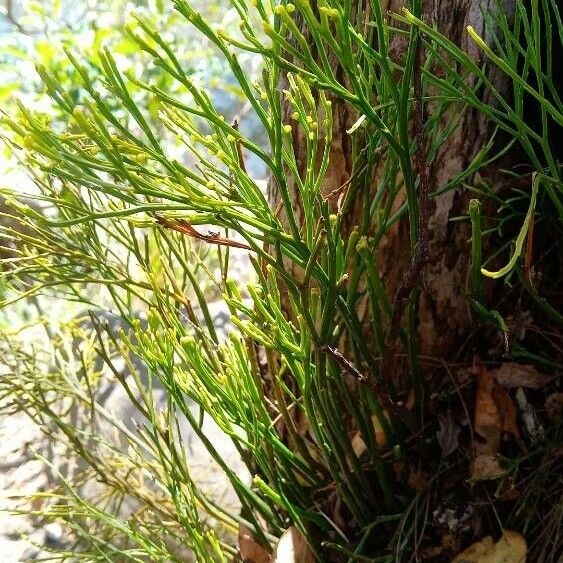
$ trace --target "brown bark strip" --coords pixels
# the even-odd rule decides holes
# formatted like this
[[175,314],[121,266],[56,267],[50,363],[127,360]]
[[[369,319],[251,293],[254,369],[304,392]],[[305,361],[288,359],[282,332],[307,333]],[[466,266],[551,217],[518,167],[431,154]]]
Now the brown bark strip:
[[424,267],[429,261],[429,222],[431,213],[430,202],[430,185],[431,167],[426,161],[424,126],[426,119],[426,109],[422,97],[422,85],[421,76],[426,54],[425,50],[419,37],[417,37],[416,60],[413,72],[413,81],[415,102],[413,116],[417,148],[415,154],[415,167],[418,173],[419,181],[419,213],[418,243],[414,250],[411,261],[399,285],[394,299],[392,316],[386,344],[386,354],[382,362],[381,371],[384,378],[390,373],[389,367],[394,359],[395,349],[393,345],[399,333],[401,320],[407,303]]

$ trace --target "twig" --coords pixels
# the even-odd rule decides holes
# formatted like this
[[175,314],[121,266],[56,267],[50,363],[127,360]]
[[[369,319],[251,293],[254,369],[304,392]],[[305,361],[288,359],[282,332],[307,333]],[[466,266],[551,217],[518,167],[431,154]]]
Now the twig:
[[345,358],[341,352],[337,349],[328,345],[324,345],[319,349],[334,359],[335,362],[346,372],[355,377],[358,382],[366,384],[373,390],[382,406],[386,408],[389,413],[393,413],[399,417],[407,426],[410,431],[416,434],[415,426],[413,418],[410,412],[404,407],[392,401],[387,391],[377,382],[361,373],[349,360]]
[[246,244],[226,238],[221,237],[218,233],[210,233],[209,235],[205,235],[197,231],[186,221],[182,219],[172,220],[166,218],[159,215],[155,215],[157,222],[166,228],[182,233],[186,235],[211,244],[215,244],[223,246],[252,250],[252,248]]
[[14,5],[13,0],[7,0],[5,4],[5,10],[3,15],[16,29],[21,34],[29,36],[37,34],[37,31],[32,31],[25,28],[18,20],[14,12]]
[[365,382],[369,379],[357,369],[350,361],[346,359],[338,349],[325,345],[320,348],[321,351],[326,353],[332,357],[345,371],[352,375],[360,382]]

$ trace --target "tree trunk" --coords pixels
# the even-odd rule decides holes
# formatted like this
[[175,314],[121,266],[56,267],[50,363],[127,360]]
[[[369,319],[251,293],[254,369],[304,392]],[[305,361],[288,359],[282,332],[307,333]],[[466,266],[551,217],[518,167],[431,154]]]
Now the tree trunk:
[[[418,349],[420,356],[437,360],[448,359],[460,349],[467,337],[471,320],[466,299],[471,230],[469,222],[451,222],[453,218],[467,213],[469,198],[467,191],[461,185],[432,198],[429,222],[429,259],[419,280],[420,289],[417,315]],[[470,25],[482,36],[486,36],[483,13],[497,6],[496,0],[452,0],[444,1],[423,2],[423,19],[461,47],[479,64],[483,63],[483,55],[467,34],[466,29]],[[487,140],[490,132],[488,123],[476,110],[467,109],[461,118],[457,129],[439,151],[431,164],[431,182],[430,189],[433,193],[466,168]],[[347,184],[359,165],[353,161],[351,139],[346,132],[359,117],[345,100],[332,97],[334,124],[330,166],[323,188],[323,195],[327,196]],[[408,268],[411,254],[409,240],[408,219],[403,219],[388,231],[381,244],[375,260],[389,296],[395,295]],[[349,211],[344,222],[344,236],[349,235],[352,228],[360,223],[363,209],[360,197]],[[302,131],[295,129],[292,133],[297,162],[304,172],[306,166],[302,159],[305,142]],[[370,14],[370,0],[357,0],[355,17],[360,21],[368,21]],[[396,39],[391,43],[390,55],[397,59],[403,57],[407,47],[405,39]],[[383,13],[398,13],[406,3],[396,0],[382,0]],[[371,320],[366,300],[359,299],[358,311],[364,327],[369,327]],[[279,204],[280,198],[276,185],[269,182],[269,199],[274,208]],[[286,102],[283,118],[284,123],[291,123],[292,108]],[[392,207],[397,210],[405,200],[405,191],[400,191]],[[505,9],[510,13],[515,3],[511,0],[505,0]],[[373,171],[372,190],[377,183],[379,168]],[[492,79],[502,91],[501,79],[498,72]],[[335,60],[334,70],[337,77],[345,81]],[[302,33],[308,35],[306,27],[296,18]],[[280,90],[289,87],[285,76],[280,85]],[[296,208],[296,217],[300,218],[300,210]],[[400,362],[394,362],[395,366],[400,367]]]
[[[415,311],[418,356],[425,379],[429,380],[437,367],[450,361],[465,345],[470,334],[472,322],[467,302],[471,230],[469,222],[452,222],[454,218],[468,213],[469,193],[460,185],[431,198],[428,225],[428,259],[416,282],[417,291],[410,295],[418,300]],[[490,128],[486,120],[474,110],[467,109],[460,117],[457,129],[441,147],[430,164],[429,192],[436,192],[467,167],[489,138]],[[334,124],[329,170],[322,188],[322,195],[331,202],[333,212],[337,212],[342,198],[363,163],[354,160],[351,136],[347,132],[359,117],[349,103],[332,96],[332,105]],[[486,35],[482,12],[497,5],[495,0],[452,0],[445,2],[424,2],[423,19],[461,47],[480,65],[484,62],[482,54],[468,36],[465,29],[470,25],[482,36]],[[403,283],[412,259],[408,219],[404,215],[383,237],[373,258],[388,296],[393,300]],[[380,369],[389,371],[382,376],[391,378],[404,393],[402,398],[412,397],[408,363],[400,359],[408,356],[400,340],[388,336],[387,345],[393,358],[387,364],[381,358]],[[372,313],[362,281],[358,288],[357,312],[369,347],[378,356],[372,328]],[[354,227],[361,224],[365,198],[356,197],[342,221],[342,235],[345,245]],[[298,126],[292,129],[294,150],[297,162],[304,173],[306,166],[304,159],[306,139]],[[358,0],[355,4],[357,22],[370,20],[370,0]],[[407,45],[403,37],[390,44],[390,56],[396,60],[404,58]],[[368,189],[373,197],[384,166],[384,154],[380,163],[372,171]],[[400,11],[405,2],[390,0],[383,2],[383,14]],[[273,208],[278,208],[280,195],[274,182],[269,183],[269,199]],[[307,421],[299,420],[301,411],[295,409],[296,427],[304,435],[308,430]],[[344,427],[352,433],[357,432],[349,412],[342,415]],[[346,358],[353,358],[350,342],[341,341],[338,348]],[[399,209],[406,199],[404,190],[399,190],[392,204],[394,210]],[[283,110],[283,123],[291,123],[292,108],[287,103]],[[346,79],[335,60],[333,71],[342,83],[346,84]],[[490,78],[503,91],[500,74]],[[296,17],[301,32],[307,37],[308,31],[305,25]],[[347,378],[353,394],[358,392],[353,378]],[[282,77],[280,91],[288,88],[287,77]],[[338,499],[327,513],[338,513]],[[389,334],[393,322],[389,319],[384,327]],[[302,210],[295,208],[296,216],[300,221]],[[286,435],[285,429],[280,424],[279,433]],[[431,115],[433,107],[429,104],[426,110]],[[363,373],[367,366],[357,366]],[[403,314],[402,327],[407,324]],[[296,195],[298,189],[290,184]]]

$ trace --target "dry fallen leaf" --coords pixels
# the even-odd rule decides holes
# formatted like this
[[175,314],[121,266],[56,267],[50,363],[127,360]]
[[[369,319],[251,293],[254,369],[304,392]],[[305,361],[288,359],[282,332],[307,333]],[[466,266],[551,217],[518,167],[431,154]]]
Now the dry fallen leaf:
[[493,400],[497,406],[500,417],[501,425],[501,430],[511,434],[518,438],[519,436],[519,432],[516,421],[516,408],[507,391],[496,385],[494,385],[492,392]]
[[271,558],[271,554],[255,540],[250,530],[242,524],[240,524],[238,538],[240,558],[243,563],[269,563]]
[[298,529],[292,526],[285,531],[278,543],[272,563],[315,563],[315,557],[303,536]]
[[533,366],[510,362],[502,365],[491,372],[497,384],[503,387],[508,388],[523,387],[537,389],[546,385],[551,381],[550,377],[540,373]]
[[495,543],[490,535],[480,541],[475,543],[460,554],[455,557],[452,563],[526,563],[527,546],[523,537],[516,532],[507,530],[499,540]]
[[477,376],[477,390],[475,406],[474,429],[485,441],[484,443],[477,442],[475,445],[476,455],[487,454],[493,454],[497,452],[500,445],[502,430],[501,416],[497,405],[493,397],[493,390],[495,383],[489,371],[481,364]]
[[507,472],[501,468],[497,458],[493,455],[487,454],[480,454],[472,462],[470,466],[470,481],[474,482],[486,480],[493,480],[502,477]]
[[439,414],[438,419],[439,428],[436,434],[437,439],[442,451],[442,455],[446,457],[458,449],[459,445],[459,439],[460,427],[454,420],[450,411],[448,410],[446,414]]
[[470,480],[475,481],[498,478],[504,474],[495,456],[500,446],[501,437],[503,432],[509,432],[519,439],[519,433],[516,421],[516,409],[512,400],[505,389],[496,384],[491,374],[483,365],[479,365],[475,411],[474,430],[485,442],[475,441],[474,448],[475,459],[471,465],[470,474]]
[[[377,416],[373,415],[372,418],[372,422],[374,430],[376,443],[381,449],[385,446],[387,441],[385,433],[381,424]],[[356,432],[352,437],[351,442],[352,448],[356,456],[359,457],[366,451],[367,447],[360,433]],[[386,411],[384,411],[385,418],[388,418]]]
[[363,455],[367,449],[367,447],[360,433],[361,432],[356,432],[353,436],[351,440],[351,445],[355,455],[359,458]]

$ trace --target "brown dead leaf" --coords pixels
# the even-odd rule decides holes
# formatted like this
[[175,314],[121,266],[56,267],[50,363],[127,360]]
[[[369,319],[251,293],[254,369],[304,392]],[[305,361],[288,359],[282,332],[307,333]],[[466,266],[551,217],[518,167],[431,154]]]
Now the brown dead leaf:
[[480,363],[477,378],[477,391],[475,409],[474,431],[486,441],[484,443],[476,442],[474,447],[476,456],[485,455],[492,456],[498,452],[501,438],[503,432],[511,433],[518,438],[519,433],[516,421],[516,408],[507,391],[497,384],[488,370]]
[[351,440],[351,445],[355,455],[359,458],[364,454],[367,449],[367,447],[360,433],[361,432],[356,432],[353,436]]
[[547,414],[550,420],[554,422],[560,422],[563,416],[563,393],[553,393],[547,397],[545,404]]
[[269,563],[271,559],[271,554],[255,540],[250,530],[242,524],[240,524],[238,538],[240,558],[243,563]]
[[489,371],[481,364],[477,376],[477,390],[475,406],[474,429],[485,441],[485,443],[476,442],[475,447],[477,455],[488,454],[493,454],[497,452],[500,445],[502,431],[501,426],[501,419],[498,407],[493,398],[493,390],[495,383]]
[[510,362],[502,365],[491,372],[497,384],[503,387],[508,388],[523,387],[537,389],[546,385],[552,380],[549,376],[539,373],[534,366]]
[[458,449],[459,445],[459,438],[460,428],[453,418],[451,412],[448,410],[446,414],[438,414],[438,420],[439,428],[436,434],[437,439],[442,451],[442,455],[446,457]]
[[278,543],[272,563],[315,563],[315,556],[302,535],[297,528],[291,526],[283,534]]
[[480,541],[475,543],[460,554],[455,557],[452,563],[525,563],[526,560],[527,548],[526,542],[522,536],[516,532],[507,530],[499,540],[495,543],[490,535]]
[[495,385],[492,392],[493,400],[497,406],[500,418],[502,431],[512,434],[518,438],[519,436],[519,432],[516,421],[516,408],[507,391],[500,387]]
[[480,454],[472,462],[470,466],[470,481],[474,482],[486,480],[493,480],[502,477],[506,472],[501,468],[497,458],[493,455],[487,454]]
[[[373,415],[372,418],[372,422],[374,430],[376,443],[381,449],[385,446],[387,442],[386,436],[382,426],[377,416]],[[356,432],[352,437],[351,442],[352,448],[356,456],[359,457],[366,451],[367,447],[360,433]],[[384,416],[388,419],[387,411],[384,411]]]
[[508,392],[495,382],[492,375],[483,365],[479,365],[479,371],[477,377],[477,396],[475,402],[475,416],[474,431],[485,440],[484,444],[475,439],[474,448],[474,458],[469,469],[469,479],[473,482],[497,479],[506,473],[501,467],[496,456],[500,446],[500,442],[503,432],[509,432],[518,438],[519,434],[516,422],[516,409]]

